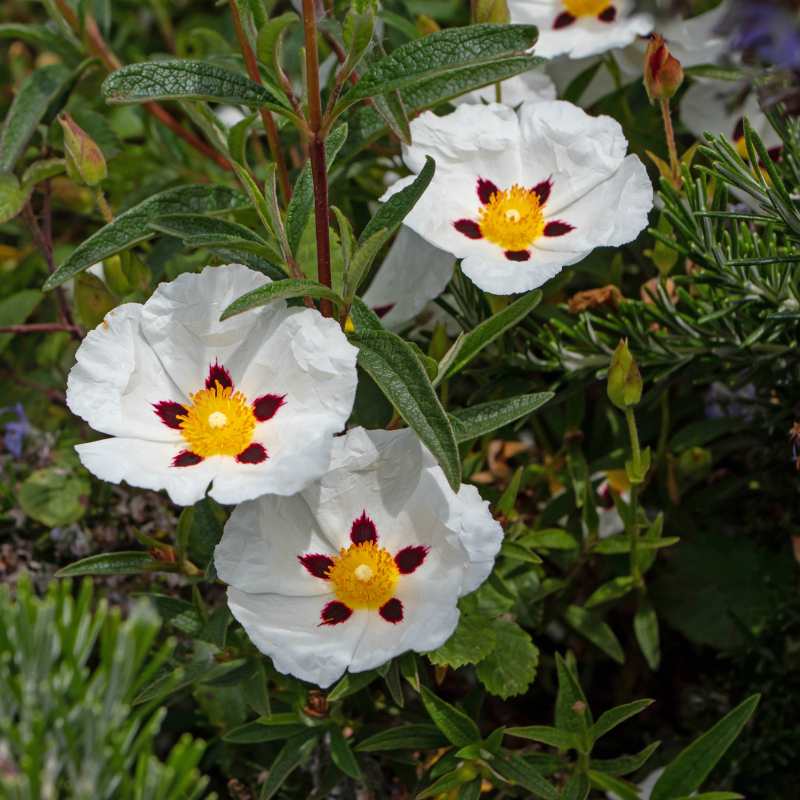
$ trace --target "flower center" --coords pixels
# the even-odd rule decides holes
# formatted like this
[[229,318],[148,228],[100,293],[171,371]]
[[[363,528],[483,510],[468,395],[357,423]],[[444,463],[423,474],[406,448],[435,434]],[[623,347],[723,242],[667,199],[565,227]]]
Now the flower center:
[[602,13],[610,4],[610,0],[563,0],[563,4],[567,12],[573,17],[596,16]]
[[536,192],[525,189],[516,184],[507,190],[493,193],[488,203],[479,210],[481,219],[479,224],[483,237],[509,251],[522,251],[527,249],[533,241],[543,234],[545,226],[540,206],[539,196]]
[[346,549],[342,548],[339,556],[333,558],[333,566],[328,568],[326,575],[335,587],[337,599],[353,610],[367,608],[378,611],[393,595],[393,590],[400,573],[393,557],[385,548],[379,547],[373,542],[369,541],[358,544],[354,544]]
[[178,415],[181,433],[189,443],[190,451],[203,458],[215,455],[237,456],[250,445],[256,422],[252,409],[247,403],[246,398],[240,392],[232,393],[232,387],[223,387],[217,380],[214,387],[190,395],[193,402],[186,415]]

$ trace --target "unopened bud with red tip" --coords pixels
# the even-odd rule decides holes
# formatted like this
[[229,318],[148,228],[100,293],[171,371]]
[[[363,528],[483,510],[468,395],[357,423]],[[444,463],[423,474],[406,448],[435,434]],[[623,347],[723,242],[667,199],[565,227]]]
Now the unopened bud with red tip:
[[629,406],[635,405],[641,400],[643,382],[634,358],[630,352],[626,340],[621,340],[614,353],[608,373],[608,379],[607,392],[610,399],[619,409],[624,410]]
[[674,96],[684,79],[684,74],[680,63],[670,52],[661,34],[651,34],[644,61],[644,84],[650,100],[665,100]]
[[63,129],[68,173],[70,178],[80,183],[84,183],[89,186],[95,186],[107,176],[107,168],[105,160],[99,147],[75,122],[68,113],[58,118]]
[[471,0],[471,24],[489,23],[506,24],[510,23],[510,14],[506,0]]

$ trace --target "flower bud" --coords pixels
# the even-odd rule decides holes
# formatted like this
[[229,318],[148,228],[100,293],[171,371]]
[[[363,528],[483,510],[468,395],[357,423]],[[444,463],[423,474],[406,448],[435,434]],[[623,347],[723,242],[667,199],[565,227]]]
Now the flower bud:
[[690,480],[703,480],[709,476],[713,465],[713,460],[712,453],[707,449],[696,446],[690,448],[682,453],[678,460],[678,469],[681,476]]
[[82,182],[89,186],[95,186],[107,176],[107,168],[105,160],[99,147],[74,121],[68,113],[58,119],[64,131],[64,142],[67,158],[67,170],[69,177],[78,182]]
[[510,14],[506,0],[471,0],[471,24],[488,23],[508,24],[510,21]]
[[644,61],[644,84],[650,100],[665,100],[671,98],[682,84],[684,79],[684,74],[680,62],[672,55],[664,42],[663,36],[659,34],[651,34]]
[[629,406],[635,405],[641,400],[643,382],[635,361],[628,348],[627,340],[621,340],[614,353],[608,373],[607,393],[612,402],[619,408],[624,410]]

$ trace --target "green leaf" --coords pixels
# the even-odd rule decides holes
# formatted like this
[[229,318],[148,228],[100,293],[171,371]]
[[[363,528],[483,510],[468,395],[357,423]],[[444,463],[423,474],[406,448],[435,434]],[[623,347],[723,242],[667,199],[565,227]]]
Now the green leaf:
[[132,594],[132,596],[147,598],[151,602],[162,619],[185,633],[191,638],[205,639],[207,635],[206,625],[193,604],[179,598],[161,594],[146,592]]
[[[621,534],[609,538],[598,541],[594,549],[596,552],[608,555],[627,553],[630,552],[630,540],[626,534]],[[680,541],[680,537],[670,537],[655,539],[649,539],[644,537],[640,537],[637,543],[637,550],[653,550],[673,545]]]
[[312,280],[294,278],[267,284],[244,295],[233,302],[223,313],[219,319],[224,320],[248,310],[267,305],[278,300],[307,296],[311,297],[326,298],[339,305],[343,305],[343,300],[324,285]]
[[339,229],[342,252],[343,270],[347,269],[354,253],[357,248],[357,244],[353,232],[352,226],[343,213],[335,206],[330,206],[336,217]]
[[481,741],[480,733],[476,724],[465,714],[439,698],[425,686],[421,686],[420,690],[425,707],[436,725],[453,745],[463,747]]
[[361,773],[356,760],[349,744],[345,738],[341,728],[335,723],[329,727],[330,737],[330,744],[331,756],[334,763],[344,773],[357,780],[361,779]]
[[514,508],[519,490],[520,481],[522,473],[522,467],[518,467],[510,483],[501,496],[494,505],[493,513],[496,517],[499,514],[506,516],[510,515]]
[[215,666],[215,662],[209,657],[195,657],[194,659],[170,672],[162,674],[146,687],[133,701],[134,706],[145,702],[171,693],[195,682],[205,675]]
[[72,475],[58,468],[49,467],[33,472],[23,481],[19,490],[19,502],[22,509],[28,516],[50,527],[66,525],[75,522],[83,516],[88,506],[91,485],[85,473]]
[[65,567],[55,573],[55,577],[62,578],[89,575],[125,575],[136,574],[145,571],[147,567],[160,567],[167,566],[156,561],[146,552],[131,551],[127,552],[104,553],[86,558]]
[[13,173],[0,173],[0,223],[8,221],[19,214],[32,195],[34,187],[30,182],[21,184]]
[[250,674],[243,682],[243,693],[247,701],[251,706],[259,715],[268,719],[272,716],[267,684],[267,677],[261,659],[256,659],[251,663],[253,667]]
[[[650,570],[654,563],[657,555],[657,550],[651,548],[642,550],[641,545],[641,537],[637,549],[637,561],[641,574],[645,574]],[[663,532],[663,512],[660,512],[653,523],[645,533],[643,538],[646,540],[661,539]]]
[[528,726],[530,727],[510,728],[506,730],[506,734],[536,741],[561,749],[578,749],[580,744],[576,736],[572,733],[556,728],[541,726]]
[[199,564],[206,564],[213,557],[215,548],[221,539],[224,529],[216,516],[211,499],[205,498],[195,504],[192,521],[192,526],[189,533],[188,550],[193,559]]
[[654,700],[644,699],[620,706],[603,713],[596,722],[589,730],[589,735],[590,743],[594,743],[602,736],[624,721],[637,714],[652,704]]
[[630,592],[634,585],[633,578],[629,576],[624,576],[615,578],[602,585],[588,598],[584,604],[584,608],[589,609],[601,604],[622,598]]
[[233,125],[229,130],[227,140],[228,148],[231,158],[239,163],[246,165],[247,161],[246,156],[246,151],[247,139],[250,127],[258,117],[257,112],[246,117]]
[[148,224],[151,229],[182,239],[196,236],[221,237],[228,237],[246,240],[257,244],[268,245],[264,239],[247,227],[218,217],[214,217],[201,214],[171,214],[153,218]]
[[568,550],[577,548],[579,544],[574,537],[564,530],[554,528],[530,532],[525,534],[518,540],[518,544],[533,549],[543,549]]
[[660,646],[658,620],[656,613],[651,603],[646,597],[641,597],[634,618],[634,629],[637,640],[648,664],[653,671],[657,670],[660,663]]
[[[462,441],[493,432],[506,425],[520,418],[529,414],[542,406],[555,395],[550,392],[525,395],[503,400],[492,401],[451,412],[453,416],[463,424],[469,433]],[[440,363],[440,370],[445,369]]]
[[414,352],[402,338],[387,331],[374,331],[363,334],[357,334],[350,339],[359,348],[358,363],[375,381],[407,423],[437,459],[454,491],[459,491],[461,479],[461,466],[458,448],[452,428],[426,373]]
[[588,796],[590,788],[590,782],[587,773],[574,772],[562,790],[561,800],[585,800]]
[[[0,302],[0,326],[8,326],[22,324],[38,306],[44,296],[40,291],[33,289],[26,289],[12,294]],[[2,333],[0,337],[0,353],[4,350],[15,334],[11,333]]]
[[342,69],[342,76],[345,80],[357,66],[371,44],[375,18],[375,11],[371,6],[362,11],[352,8],[348,13],[343,28],[343,38],[347,51],[347,57]]
[[651,800],[670,800],[676,797],[690,795],[699,787],[739,734],[758,704],[761,695],[753,695],[738,706],[713,727],[681,752],[669,765],[656,783],[651,795]]
[[[291,199],[288,206],[286,216],[286,234],[291,254],[296,255],[305,230],[314,211],[314,192],[310,161],[307,161],[300,174],[295,182]],[[332,130],[325,144],[327,170],[329,170],[337,154],[345,142],[349,130],[346,123]]]
[[356,745],[355,750],[360,751],[376,751],[413,750],[433,750],[448,746],[449,740],[433,725],[413,724],[387,729]]
[[482,778],[479,776],[471,781],[463,784],[460,786],[457,796],[457,800],[479,800],[482,789]]
[[266,25],[261,28],[258,33],[256,51],[259,60],[270,69],[280,68],[279,54],[281,37],[286,27],[298,21],[299,17],[293,12],[288,12],[270,19]]
[[307,730],[308,726],[301,722],[282,724],[269,724],[261,720],[256,720],[230,730],[222,737],[224,741],[234,744],[253,744],[289,738]]
[[533,643],[530,635],[514,622],[501,619],[492,620],[498,645],[494,651],[478,664],[476,669],[478,678],[491,693],[504,699],[524,692],[535,678],[538,664],[538,650]]
[[362,334],[372,331],[381,331],[385,330],[377,315],[358,297],[355,297],[350,308],[350,316],[357,334]]
[[182,100],[197,100],[216,103],[225,103],[269,110],[300,122],[292,110],[281,104],[282,100],[276,97],[259,84],[242,75],[202,61],[180,59],[137,63],[122,67],[108,76],[101,87],[101,93],[109,105],[123,105],[175,99]]
[[[592,725],[592,718],[588,702],[578,681],[562,656],[557,652],[556,660],[559,690],[557,699],[556,724],[561,727],[578,736],[582,735],[585,727]],[[585,706],[583,717],[574,710],[574,705],[579,702]]]
[[114,309],[117,304],[115,299],[102,280],[95,275],[88,272],[84,272],[76,276],[74,283],[74,299],[82,321],[90,329],[97,327],[104,319],[107,313]]
[[590,780],[595,787],[607,791],[612,791],[623,800],[642,800],[637,788],[630,784],[603,773],[590,770],[589,775]]
[[744,800],[744,796],[734,792],[708,792],[710,793],[705,793],[678,798],[675,800]]
[[330,702],[342,699],[355,693],[370,684],[377,676],[377,672],[373,670],[356,673],[347,672],[332,690],[328,693],[327,698]]
[[[232,236],[199,234],[187,237],[183,243],[188,247],[194,249],[224,249],[247,252],[259,256],[270,263],[281,265],[284,263],[280,254],[269,245],[256,243],[250,240]],[[282,267],[287,275],[291,274],[287,266]]]
[[546,800],[560,800],[560,794],[551,784],[547,782],[536,768],[514,752],[501,748],[498,755],[491,763],[494,770],[508,780],[512,781],[535,795]]
[[494,315],[466,334],[464,343],[456,358],[445,375],[445,379],[450,378],[467,364],[482,349],[529,314],[532,309],[538,305],[542,297],[542,290],[536,290],[521,297],[502,311]]
[[380,229],[362,244],[358,246],[350,261],[344,277],[345,281],[345,301],[348,306],[352,303],[357,289],[376,254],[386,238],[386,229]]
[[285,234],[275,196],[275,176],[277,165],[273,163],[268,166],[265,172],[265,187],[268,197],[264,196],[247,170],[231,159],[231,164],[240,180],[256,210],[263,224],[274,240],[278,242],[286,258],[288,251]]
[[22,177],[22,185],[28,184],[34,185],[48,178],[64,173],[66,170],[66,161],[62,158],[54,158],[50,159],[32,162],[25,170]]
[[417,795],[420,798],[429,797],[437,795],[446,795],[457,789],[462,785],[475,779],[475,774],[474,770],[468,768],[466,764],[445,774]]
[[404,707],[405,698],[404,697],[398,659],[393,659],[390,663],[389,669],[383,677],[393,699],[400,708]]
[[604,760],[592,759],[591,764],[591,769],[612,776],[619,776],[629,774],[639,769],[650,757],[660,744],[659,740],[649,745],[637,754],[624,756],[614,759]]
[[538,36],[538,31],[534,26],[481,24],[460,28],[452,28],[440,31],[402,45],[363,74],[358,82],[336,106],[334,113],[338,113],[359,100],[379,95],[452,69],[483,65],[514,56],[518,56],[532,47]]
[[226,187],[209,184],[191,184],[174,188],[153,196],[117,217],[79,245],[56,270],[44,285],[45,290],[53,289],[86,268],[126,249],[137,243],[151,238],[158,233],[149,226],[150,221],[161,216],[175,214],[207,214],[222,213],[247,206],[246,197]]
[[507,612],[515,602],[516,596],[504,579],[495,570],[484,583],[475,591],[463,597],[459,602],[459,607],[463,613],[480,615],[488,617],[495,617]]
[[472,663],[478,663],[492,652],[497,644],[496,634],[490,621],[482,617],[471,616],[462,614],[456,629],[450,638],[439,648],[426,654],[430,661],[436,666],[449,666],[456,668]]
[[411,145],[411,132],[407,113],[403,104],[402,98],[399,90],[395,89],[383,95],[377,95],[371,99],[377,110],[389,126],[390,131],[396,135],[403,144]]
[[7,38],[18,39],[29,42],[44,50],[51,50],[69,58],[75,58],[79,53],[78,49],[64,37],[52,31],[44,25],[34,24],[9,23],[0,25],[0,38]]
[[260,800],[269,800],[280,788],[286,779],[299,765],[311,751],[316,744],[323,731],[319,728],[312,728],[289,739],[272,764],[263,785]]
[[617,638],[609,626],[591,613],[575,605],[570,605],[563,615],[564,619],[574,628],[619,664],[623,664],[625,660],[625,655]]

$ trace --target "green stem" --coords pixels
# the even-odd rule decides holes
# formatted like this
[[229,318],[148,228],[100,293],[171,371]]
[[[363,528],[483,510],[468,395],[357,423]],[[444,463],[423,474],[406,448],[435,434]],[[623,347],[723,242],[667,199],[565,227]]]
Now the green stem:
[[628,423],[633,459],[633,463],[634,469],[637,475],[641,472],[641,456],[638,433],[632,406],[626,406],[626,418]]
[[[630,558],[629,562],[630,574],[636,586],[642,586],[642,577],[639,569],[637,556],[638,548],[639,528],[637,520],[637,512],[639,488],[639,484],[632,481],[629,514],[626,524],[626,530],[630,543]],[[626,406],[626,418],[628,422],[633,458],[633,468],[638,477],[641,472],[641,456],[638,433],[632,406]]]
[[95,185],[92,189],[94,195],[97,203],[106,222],[110,223],[114,221],[113,215],[108,205],[103,192],[99,185]]
[[682,179],[677,154],[673,129],[671,121],[668,100],[665,99],[661,101],[662,111],[670,157],[670,162],[673,186],[677,190],[681,189]]

